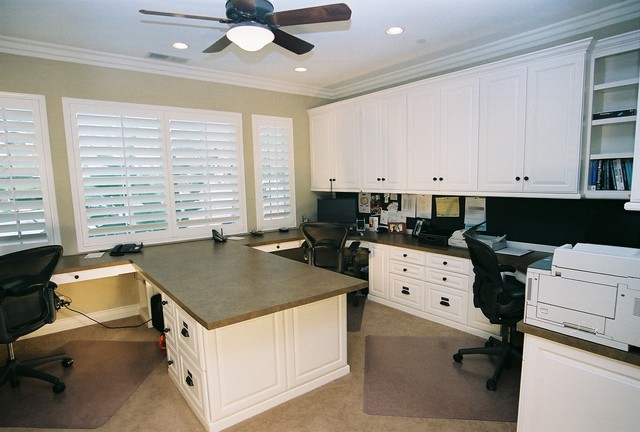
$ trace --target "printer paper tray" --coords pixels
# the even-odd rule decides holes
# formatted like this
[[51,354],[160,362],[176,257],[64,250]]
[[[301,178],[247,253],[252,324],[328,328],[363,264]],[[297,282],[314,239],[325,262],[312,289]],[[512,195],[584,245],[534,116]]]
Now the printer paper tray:
[[537,308],[536,317],[544,320],[551,321],[569,330],[573,330],[602,335],[605,331],[605,326],[606,320],[604,317],[590,314],[543,303],[538,303]]

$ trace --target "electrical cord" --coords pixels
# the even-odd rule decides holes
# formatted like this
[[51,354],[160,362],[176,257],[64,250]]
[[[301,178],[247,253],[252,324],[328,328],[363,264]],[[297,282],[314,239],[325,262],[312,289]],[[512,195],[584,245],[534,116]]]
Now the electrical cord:
[[124,329],[137,328],[149,323],[151,319],[145,321],[137,325],[115,326],[110,326],[98,321],[87,314],[81,311],[69,307],[72,301],[70,297],[63,295],[56,295],[56,309],[60,309],[63,307],[67,309],[72,312],[79,314],[100,325],[108,329]]

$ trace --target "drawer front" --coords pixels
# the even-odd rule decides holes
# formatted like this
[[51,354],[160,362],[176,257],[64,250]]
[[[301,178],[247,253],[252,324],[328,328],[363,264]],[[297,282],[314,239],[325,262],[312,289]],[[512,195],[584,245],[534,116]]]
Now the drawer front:
[[61,273],[52,275],[51,280],[58,285],[104,278],[118,276],[124,274],[136,272],[136,268],[131,264],[120,264],[122,265],[109,266],[93,269],[85,270],[81,270],[77,272]]
[[426,280],[434,284],[463,291],[467,294],[469,291],[469,278],[468,276],[450,272],[431,269],[427,269],[427,275]]
[[389,269],[390,273],[392,273],[420,280],[425,280],[426,274],[426,268],[423,266],[412,264],[394,260],[389,260]]
[[172,347],[167,346],[166,350],[167,362],[167,366],[169,374],[173,379],[178,384],[180,377],[180,370],[179,359],[176,353]]
[[268,252],[273,252],[283,250],[293,249],[298,248],[302,244],[303,240],[296,240],[292,241],[278,243],[274,243],[263,245],[253,246],[253,248],[261,251]]
[[173,300],[169,297],[166,294],[162,293],[162,298],[163,316],[175,316],[175,304]]
[[390,300],[400,304],[414,308],[422,311],[424,307],[424,298],[425,284],[424,282],[392,274],[389,279],[390,283]]
[[205,388],[207,382],[205,373],[192,363],[190,359],[184,356],[180,356],[180,365],[179,388],[191,406],[202,418],[209,419],[209,414],[207,394]]
[[453,272],[462,274],[469,275],[470,267],[470,260],[463,258],[461,258],[444,255],[429,253],[427,259],[427,265],[431,268]]
[[419,265],[426,265],[426,253],[420,251],[395,247],[389,247],[389,259]]
[[188,355],[194,363],[204,370],[205,370],[205,366],[202,343],[203,345],[202,327],[194,320],[185,313],[179,308],[177,308],[175,336],[178,341],[178,348],[181,356],[184,355]]
[[439,287],[429,284],[427,286],[427,295],[425,311],[432,314],[457,322],[462,323],[466,323],[466,316],[468,295],[457,291]]
[[174,315],[170,315],[165,313],[163,317],[164,318],[165,336],[165,340],[167,347],[171,347],[173,350],[177,349],[177,334],[178,330],[175,319]]

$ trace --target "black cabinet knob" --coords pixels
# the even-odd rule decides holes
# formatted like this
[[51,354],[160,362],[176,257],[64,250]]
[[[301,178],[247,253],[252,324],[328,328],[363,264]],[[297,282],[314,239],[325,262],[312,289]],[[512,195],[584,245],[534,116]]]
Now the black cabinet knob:
[[516,176],[515,179],[516,181],[520,181],[522,179],[518,176]]
[[524,180],[527,181],[529,180],[529,177],[528,176],[524,176]]
[[189,332],[187,328],[182,328],[181,333],[183,337],[189,337]]
[[167,328],[164,329],[164,333],[166,333],[170,332],[171,329],[167,327]]

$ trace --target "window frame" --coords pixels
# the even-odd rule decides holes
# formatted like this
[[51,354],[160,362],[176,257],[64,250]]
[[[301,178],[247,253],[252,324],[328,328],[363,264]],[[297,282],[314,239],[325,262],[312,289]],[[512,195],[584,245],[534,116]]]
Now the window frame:
[[[50,143],[45,96],[40,95],[5,92],[0,91],[0,99],[9,101],[7,106],[14,102],[13,108],[20,109],[29,107],[32,111],[33,117],[35,144],[37,152],[38,166],[44,221],[46,239],[41,241],[35,240],[30,242],[30,236],[25,236],[23,241],[15,241],[8,244],[3,240],[0,246],[0,254],[8,253],[29,248],[53,244],[61,244],[61,239],[54,179],[51,147]],[[18,238],[18,222],[16,218],[16,235]]]
[[[247,231],[247,217],[245,191],[245,178],[242,130],[242,115],[238,113],[151,105],[67,98],[63,98],[63,105],[71,181],[71,187],[76,223],[76,232],[78,248],[80,252],[109,248],[118,243],[128,243],[142,241],[147,244],[167,243],[207,238],[211,238],[211,229],[223,227],[226,234],[243,233]],[[131,225],[130,233],[121,233],[99,237],[92,237],[89,233],[88,221],[83,191],[84,184],[82,179],[79,136],[76,116],[81,109],[85,109],[88,115],[119,115],[125,117],[129,115],[143,115],[156,116],[159,120],[159,138],[162,149],[162,164],[164,172],[164,195],[157,196],[165,199],[166,228],[158,231],[138,232],[140,225]],[[171,121],[182,122],[202,123],[204,128],[208,128],[207,122],[213,123],[226,121],[230,122],[235,140],[235,163],[234,168],[237,172],[237,183],[233,192],[237,197],[237,219],[233,224],[223,223],[215,223],[210,219],[205,219],[194,227],[180,230],[176,208],[176,190],[174,176],[178,159],[174,157],[171,125]],[[209,142],[206,138],[201,141],[195,141],[208,149]],[[215,159],[206,158],[207,163]],[[125,175],[125,179],[131,179],[130,175]],[[202,201],[206,204],[215,201]],[[129,196],[128,190],[124,195]]]
[[[255,194],[256,218],[256,223],[259,230],[274,230],[283,227],[297,227],[295,175],[295,161],[293,127],[293,119],[288,117],[281,117],[261,115],[252,115],[253,146],[254,156]],[[265,218],[264,210],[263,183],[263,177],[262,156],[263,144],[261,133],[263,127],[284,129],[288,138],[288,142],[286,143],[288,164],[287,169],[289,193],[288,198],[290,211],[288,217],[281,219],[269,220]]]

